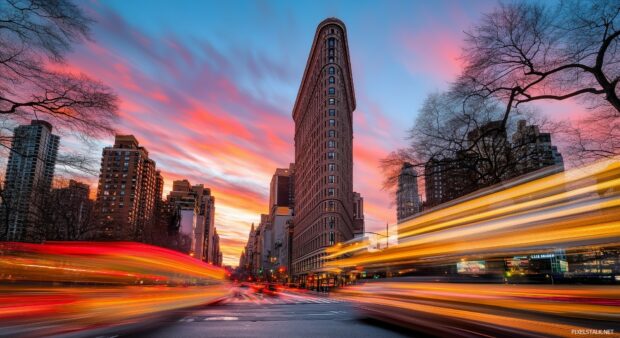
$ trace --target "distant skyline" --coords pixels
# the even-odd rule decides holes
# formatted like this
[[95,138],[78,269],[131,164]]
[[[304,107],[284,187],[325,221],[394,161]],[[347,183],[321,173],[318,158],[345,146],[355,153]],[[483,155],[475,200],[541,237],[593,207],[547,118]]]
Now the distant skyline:
[[[220,235],[225,264],[236,266],[252,222],[259,223],[261,213],[268,212],[269,182],[275,169],[287,167],[294,159],[294,126],[291,114],[316,27],[326,17],[339,17],[347,26],[357,106],[354,116],[354,190],[363,194],[367,231],[384,231],[386,222],[393,224],[396,220],[394,197],[381,189],[382,177],[378,161],[394,149],[408,145],[405,136],[427,94],[446,89],[462,67],[459,55],[464,32],[498,3],[494,1],[437,1],[431,2],[399,1],[317,1],[298,3],[279,1],[214,2],[198,1],[93,1],[79,3],[96,22],[93,26],[93,41],[77,47],[67,60],[67,70],[86,74],[111,86],[121,99],[118,133],[134,135],[147,149],[165,178],[164,196],[171,188],[173,180],[188,178],[192,184],[202,183],[211,188],[216,199],[216,226]],[[585,109],[570,102],[540,105],[551,116],[575,116]],[[60,150],[79,148],[79,142],[63,135]],[[92,148],[97,159],[103,147],[114,143],[111,135]],[[88,177],[89,183],[95,188],[96,177]]]

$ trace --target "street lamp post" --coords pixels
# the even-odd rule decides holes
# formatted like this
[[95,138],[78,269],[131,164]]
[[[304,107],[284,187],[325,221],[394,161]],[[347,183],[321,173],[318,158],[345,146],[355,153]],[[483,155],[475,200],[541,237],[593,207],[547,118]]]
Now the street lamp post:
[[386,248],[389,248],[389,225],[386,221]]

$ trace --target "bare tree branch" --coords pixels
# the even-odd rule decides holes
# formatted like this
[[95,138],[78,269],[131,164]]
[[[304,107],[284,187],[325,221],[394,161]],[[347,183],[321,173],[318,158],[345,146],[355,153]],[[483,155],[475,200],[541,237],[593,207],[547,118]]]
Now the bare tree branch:
[[412,164],[419,176],[425,178],[420,183],[421,188],[425,186],[429,167],[434,167],[430,172],[441,172],[447,176],[460,176],[461,183],[455,193],[459,196],[535,169],[527,166],[534,162],[530,160],[539,155],[542,145],[536,143],[541,139],[533,139],[526,135],[510,140],[509,135],[526,132],[517,128],[517,120],[525,120],[526,124],[545,132],[558,131],[566,127],[552,122],[534,111],[522,109],[515,110],[506,123],[501,120],[505,117],[498,101],[493,98],[472,95],[457,85],[451,91],[429,95],[420,110],[414,126],[408,133],[409,147],[404,149],[398,149],[382,160],[381,167],[384,173],[384,189],[391,190],[395,188],[404,161]]
[[[84,138],[96,138],[113,132],[118,110],[118,99],[109,87],[84,75],[67,74],[52,70],[49,65],[63,63],[66,55],[74,44],[90,39],[89,26],[92,22],[79,7],[69,0],[0,0],[0,116],[4,122],[9,121],[13,126],[41,119],[52,123],[56,131]],[[0,143],[4,147],[9,147],[12,134],[3,128],[0,137]],[[85,169],[83,161],[77,161],[76,168]],[[72,165],[69,161],[64,165]]]
[[529,102],[541,100],[563,100],[574,97],[589,97],[593,100],[605,101],[607,105],[620,112],[620,102],[616,79],[620,76],[620,54],[618,50],[620,34],[619,0],[574,1],[563,1],[556,6],[521,1],[504,4],[484,17],[481,23],[468,32],[464,51],[465,69],[457,82],[482,96],[493,96],[503,101],[506,106],[503,120],[505,124],[513,107]]

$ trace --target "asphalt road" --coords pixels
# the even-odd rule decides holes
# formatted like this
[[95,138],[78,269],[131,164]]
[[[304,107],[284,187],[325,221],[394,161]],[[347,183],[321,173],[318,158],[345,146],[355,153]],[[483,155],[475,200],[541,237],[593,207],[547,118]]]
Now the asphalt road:
[[200,337],[340,337],[411,337],[412,333],[390,325],[368,319],[351,304],[334,299],[313,295],[290,294],[286,293],[276,296],[248,293],[240,293],[219,303],[199,308],[179,311],[147,329],[132,333],[131,337],[171,337],[178,338],[189,337],[193,338]]

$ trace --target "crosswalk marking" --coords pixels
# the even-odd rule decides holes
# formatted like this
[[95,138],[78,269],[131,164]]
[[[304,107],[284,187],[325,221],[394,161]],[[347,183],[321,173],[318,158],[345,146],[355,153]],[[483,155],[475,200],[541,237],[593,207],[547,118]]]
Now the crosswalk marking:
[[246,294],[244,293],[224,299],[219,304],[221,305],[234,304],[253,303],[259,305],[273,305],[296,304],[324,304],[341,303],[342,301],[332,298],[308,295],[301,295],[286,293],[281,293],[274,297],[260,294]]

